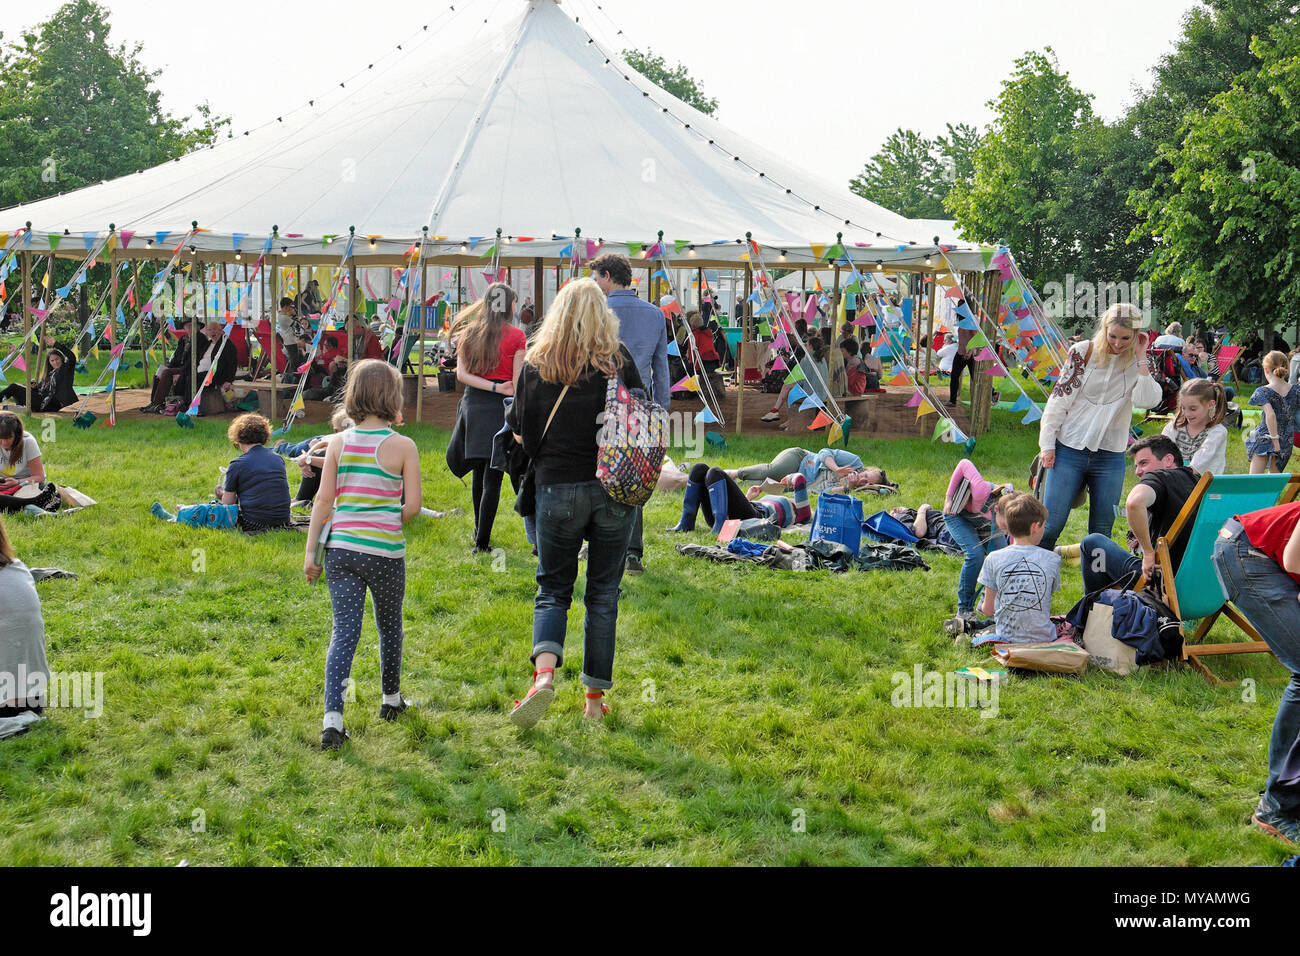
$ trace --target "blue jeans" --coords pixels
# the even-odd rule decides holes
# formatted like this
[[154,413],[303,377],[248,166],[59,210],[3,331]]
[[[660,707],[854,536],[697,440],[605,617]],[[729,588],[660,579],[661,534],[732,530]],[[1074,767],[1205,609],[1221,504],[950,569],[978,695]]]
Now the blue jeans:
[[1047,471],[1042,502],[1049,512],[1044,535],[1039,546],[1052,550],[1068,519],[1075,498],[1086,485],[1089,493],[1089,512],[1088,531],[1110,537],[1115,519],[1115,508],[1121,497],[1125,473],[1125,454],[1121,452],[1076,450],[1057,441],[1055,466]]
[[950,535],[963,552],[964,557],[959,579],[958,596],[958,613],[974,612],[975,598],[978,585],[978,578],[987,554],[1007,546],[1006,538],[993,524],[989,518],[967,512],[945,515],[945,525]]
[[316,442],[331,437],[327,435],[322,435],[306,439],[300,442],[291,443],[283,442],[278,443],[271,449],[282,456],[288,458],[296,458],[308,450]]
[[1273,559],[1252,548],[1245,534],[1241,533],[1233,538],[1218,537],[1214,546],[1213,563],[1227,599],[1238,608],[1292,676],[1282,694],[1271,735],[1268,754],[1269,774],[1261,804],[1291,818],[1300,818],[1300,795],[1292,788],[1279,788],[1278,778],[1282,765],[1300,733],[1300,604],[1297,600],[1300,587]]
[[1082,540],[1080,553],[1083,583],[1085,594],[1094,596],[1103,590],[1112,587],[1122,587],[1135,585],[1142,568],[1142,559],[1118,544],[1107,535],[1089,534]]
[[635,509],[611,500],[597,480],[587,482],[536,487],[536,531],[538,554],[538,592],[535,598],[532,661],[541,653],[555,653],[562,664],[568,614],[578,570],[578,555],[584,538],[589,542],[585,594],[584,647],[582,682],[589,688],[600,690],[611,688],[618,608],[618,595]]

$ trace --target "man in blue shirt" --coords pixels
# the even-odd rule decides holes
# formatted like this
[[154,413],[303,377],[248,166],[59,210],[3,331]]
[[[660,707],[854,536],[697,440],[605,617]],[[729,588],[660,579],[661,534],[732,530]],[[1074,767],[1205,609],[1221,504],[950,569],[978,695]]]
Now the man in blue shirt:
[[[655,403],[667,410],[670,403],[670,382],[668,373],[666,324],[662,312],[651,303],[641,299],[632,288],[632,271],[628,259],[621,254],[611,253],[597,257],[589,263],[592,277],[607,296],[608,305],[620,322],[620,340],[628,350],[636,364],[640,375]],[[643,527],[642,510],[638,507],[629,541],[625,568],[628,573],[637,574],[643,572]]]

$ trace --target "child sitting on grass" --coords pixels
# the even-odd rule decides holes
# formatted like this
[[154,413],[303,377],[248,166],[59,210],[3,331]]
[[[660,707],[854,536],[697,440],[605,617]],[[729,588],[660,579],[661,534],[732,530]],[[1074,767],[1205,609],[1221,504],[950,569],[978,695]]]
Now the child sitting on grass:
[[1046,508],[1033,495],[1013,492],[1003,496],[996,507],[996,521],[1011,536],[1012,544],[988,554],[979,575],[979,583],[986,587],[981,612],[995,615],[994,634],[980,637],[977,642],[1033,643],[1056,640],[1057,634],[1051,616],[1052,594],[1061,588],[1061,556],[1038,546],[1043,536],[1048,515]]

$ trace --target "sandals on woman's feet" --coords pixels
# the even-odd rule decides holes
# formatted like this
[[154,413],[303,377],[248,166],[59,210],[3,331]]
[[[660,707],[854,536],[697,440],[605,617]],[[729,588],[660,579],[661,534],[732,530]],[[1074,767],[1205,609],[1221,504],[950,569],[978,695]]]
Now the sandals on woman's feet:
[[[584,719],[603,719],[610,711],[610,706],[602,702],[601,705],[601,718],[596,718],[589,715],[584,708]],[[585,698],[589,700],[600,700],[604,695],[604,691],[588,692],[585,693]]]
[[523,700],[517,700],[509,716],[510,721],[522,729],[528,729],[537,724],[549,707],[555,696],[554,688],[550,685],[539,687],[536,682],[539,675],[546,672],[554,675],[554,668],[539,668],[534,671],[532,687]]

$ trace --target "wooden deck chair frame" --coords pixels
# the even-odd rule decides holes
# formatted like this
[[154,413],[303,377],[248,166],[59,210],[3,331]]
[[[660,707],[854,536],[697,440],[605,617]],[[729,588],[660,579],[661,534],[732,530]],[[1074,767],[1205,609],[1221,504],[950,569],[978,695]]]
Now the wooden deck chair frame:
[[[1189,639],[1184,632],[1183,660],[1189,663],[1215,686],[1230,686],[1240,682],[1226,681],[1217,676],[1201,658],[1221,655],[1251,653],[1272,653],[1269,647],[1239,610],[1226,601],[1221,608],[1202,619],[1194,634]],[[1196,513],[1214,476],[1205,472],[1167,533],[1156,542],[1157,561],[1160,568],[1164,594],[1163,599],[1179,618],[1180,632],[1183,626],[1170,550]],[[1249,637],[1248,641],[1211,644],[1201,643],[1221,614],[1226,617]],[[1292,475],[1276,500],[1276,504],[1290,503],[1300,494],[1300,475]],[[1146,582],[1142,578],[1134,590],[1140,590]]]

